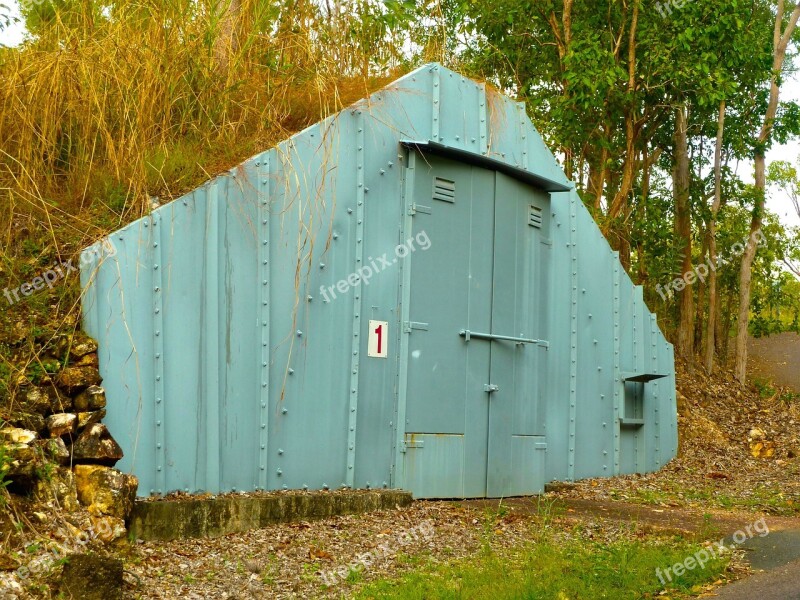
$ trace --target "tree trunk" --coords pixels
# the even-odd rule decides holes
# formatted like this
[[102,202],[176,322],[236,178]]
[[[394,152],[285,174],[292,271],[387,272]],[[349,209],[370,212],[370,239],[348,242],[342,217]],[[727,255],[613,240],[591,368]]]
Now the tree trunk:
[[238,32],[238,26],[241,10],[241,0],[223,0],[223,8],[219,18],[219,31],[213,46],[214,57],[216,66],[221,72],[229,69],[231,56],[235,54],[239,47]]
[[619,188],[609,205],[607,225],[612,226],[618,216],[625,213],[628,201],[628,197],[634,181],[637,155],[636,144],[638,134],[636,120],[636,39],[638,23],[640,0],[634,0],[633,5],[631,23],[628,39],[628,75],[627,90],[630,98],[624,110],[626,147],[622,170],[622,176]]
[[752,267],[757,249],[757,237],[761,230],[765,200],[765,149],[772,132],[780,95],[779,78],[783,68],[787,48],[800,16],[800,5],[795,6],[784,30],[783,25],[785,9],[785,0],[779,0],[776,15],[773,36],[773,64],[768,105],[760,133],[757,140],[754,159],[756,196],[750,230],[751,234],[747,242],[740,271],[739,316],[737,324],[735,376],[743,385],[746,381],[748,330],[751,293]]
[[727,299],[724,322],[723,333],[723,338],[722,355],[725,362],[727,363],[729,355],[729,350],[731,335],[730,335],[734,313],[733,306],[734,294],[730,293]]
[[[681,277],[693,272],[692,255],[691,216],[689,190],[689,167],[687,127],[688,123],[686,106],[681,106],[676,110],[675,139],[675,150],[673,174],[673,187],[675,207],[675,231],[682,255]],[[677,346],[680,355],[686,359],[691,369],[694,353],[694,300],[692,286],[687,284],[683,289],[678,291],[679,299],[679,320],[677,336]]]
[[716,237],[717,221],[722,199],[721,184],[722,150],[726,109],[726,102],[722,100],[719,107],[717,133],[715,151],[714,169],[715,185],[714,196],[708,230],[708,237],[710,272],[708,282],[708,318],[704,361],[706,371],[711,375],[714,370],[715,339],[717,327],[717,305],[718,301],[717,264],[717,242]]

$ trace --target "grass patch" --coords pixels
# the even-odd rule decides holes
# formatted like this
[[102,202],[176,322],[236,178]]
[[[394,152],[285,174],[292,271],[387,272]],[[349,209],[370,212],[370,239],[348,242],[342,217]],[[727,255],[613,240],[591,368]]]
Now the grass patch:
[[[394,598],[406,600],[438,599],[551,599],[566,600],[590,598],[628,599],[654,597],[665,589],[656,574],[656,569],[664,570],[699,551],[698,544],[681,538],[622,541],[605,544],[579,539],[558,543],[555,538],[546,537],[523,547],[501,553],[493,551],[484,552],[468,559],[443,564],[430,560],[415,570],[396,579],[383,579],[371,583],[355,594],[354,598]],[[666,585],[669,592],[685,595],[693,595],[701,592],[704,584],[717,579],[727,567],[727,559],[716,559],[703,567],[687,571]]]

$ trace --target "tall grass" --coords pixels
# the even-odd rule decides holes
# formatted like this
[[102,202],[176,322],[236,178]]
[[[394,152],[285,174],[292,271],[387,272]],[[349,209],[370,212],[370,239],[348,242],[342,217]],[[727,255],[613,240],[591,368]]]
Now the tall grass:
[[409,32],[398,27],[398,16],[370,2],[354,1],[327,10],[318,3],[247,0],[204,1],[180,0],[122,0],[104,8],[94,3],[60,0],[48,3],[28,6],[24,12],[33,37],[19,48],[0,49],[0,184],[3,196],[2,250],[12,250],[15,218],[30,217],[49,228],[61,226],[88,237],[149,211],[151,196],[171,197],[187,190],[204,179],[368,93],[407,67]]
[[[304,0],[116,0],[112,3],[77,0],[23,0],[23,12],[30,36],[20,47],[0,48],[0,290],[19,286],[57,261],[72,258],[85,245],[150,211],[154,196],[164,202],[194,188],[203,181],[372,92],[421,61],[442,60],[442,28],[427,28],[411,2],[354,0],[334,3]],[[75,277],[51,292],[42,292],[8,308],[0,296],[0,374],[9,391],[40,358],[55,331],[78,328],[79,286]]]

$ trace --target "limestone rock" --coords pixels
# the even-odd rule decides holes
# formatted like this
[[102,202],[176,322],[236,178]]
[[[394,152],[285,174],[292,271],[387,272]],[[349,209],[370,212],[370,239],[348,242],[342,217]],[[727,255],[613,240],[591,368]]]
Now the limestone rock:
[[62,467],[57,467],[49,476],[37,481],[34,488],[34,494],[37,500],[55,507],[59,507],[68,512],[73,512],[79,510],[80,506],[78,502],[75,478],[74,474],[70,469]]
[[74,470],[76,479],[78,499],[88,510],[94,516],[110,516],[125,520],[132,510],[138,486],[138,481],[136,477],[102,465],[75,465]]
[[51,408],[50,398],[46,391],[39,387],[33,386],[27,386],[17,394],[24,412],[37,413],[43,415],[47,414]]
[[98,384],[102,381],[97,367],[85,366],[79,366],[75,367],[67,367],[60,372],[57,383],[61,388],[71,395],[81,391],[92,385]]
[[121,600],[123,596],[123,564],[120,559],[105,557],[95,554],[69,554],[63,569],[59,586],[59,593],[67,598],[79,598],[83,600]]
[[74,409],[81,412],[98,410],[106,407],[106,397],[104,388],[93,384],[76,396],[73,400]]
[[120,518],[111,516],[91,516],[92,531],[96,537],[105,543],[109,543],[126,536],[127,532],[124,520]]
[[46,428],[45,417],[38,413],[30,413],[18,412],[9,420],[9,424],[25,429],[37,432],[44,432]]
[[37,432],[14,427],[5,427],[0,430],[0,440],[10,443],[19,444],[29,444],[38,438]]
[[75,462],[98,464],[112,466],[124,456],[121,448],[111,435],[105,425],[101,423],[96,423],[89,426],[79,435],[72,448],[72,455]]
[[39,462],[37,453],[33,444],[38,436],[34,431],[13,427],[0,428],[0,441],[9,460],[4,467],[5,471],[4,475],[14,480],[34,478]]
[[70,461],[70,453],[63,439],[59,438],[52,438],[45,440],[39,440],[45,457],[48,458],[61,465],[67,465]]
[[85,355],[76,362],[72,363],[73,366],[84,366],[99,367],[99,362],[98,355],[95,353]]
[[73,408],[73,401],[69,396],[59,391],[56,387],[51,385],[46,389],[50,402],[50,412],[59,413],[72,412]]
[[78,420],[76,415],[71,413],[56,413],[46,418],[46,425],[51,437],[61,437],[75,432]]
[[71,361],[76,361],[92,353],[96,353],[98,349],[98,345],[95,340],[86,336],[76,335],[72,340],[69,350],[69,357]]
[[77,430],[80,432],[90,425],[100,422],[106,415],[106,411],[104,409],[100,410],[87,412],[79,412],[77,415],[78,419],[77,424]]

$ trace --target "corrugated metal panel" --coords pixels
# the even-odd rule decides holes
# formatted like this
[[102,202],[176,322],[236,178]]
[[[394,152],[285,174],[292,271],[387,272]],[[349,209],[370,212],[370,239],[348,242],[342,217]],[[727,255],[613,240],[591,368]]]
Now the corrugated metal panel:
[[[549,348],[535,347],[513,381],[530,391],[529,401],[515,404],[511,474],[496,480],[510,490],[535,489],[546,480],[655,469],[674,455],[677,444],[672,351],[575,192],[544,193],[571,187],[520,105],[437,65],[426,65],[344,112],[317,124],[112,235],[117,255],[83,269],[85,328],[100,341],[100,367],[109,393],[108,424],[127,454],[120,466],[140,476],[140,493],[297,488],[409,486],[422,495],[435,495],[452,469],[436,470],[462,452],[467,470],[485,458],[455,425],[438,423],[425,449],[404,450],[418,410],[408,406],[408,340],[425,328],[410,321],[409,305],[437,275],[414,278],[410,260],[392,260],[395,247],[410,237],[433,204],[458,206],[463,196],[457,183],[452,203],[434,200],[436,172],[424,155],[441,147],[467,167],[516,174],[536,187],[523,187],[518,223],[509,211],[494,213],[521,228],[517,235],[540,231],[539,252],[508,257],[516,275],[513,283],[516,311],[531,301],[538,324],[519,322],[526,335],[549,340]],[[644,385],[642,428],[620,428],[626,404],[623,370],[656,370],[670,376]],[[366,358],[369,319],[388,322],[388,358]],[[480,482],[464,479],[447,484],[480,496]],[[460,261],[464,256],[433,251],[419,260]],[[530,205],[541,208],[541,229],[528,227]],[[490,241],[489,252],[514,254],[511,236],[503,246]],[[421,155],[402,146],[401,140],[419,140]],[[416,191],[421,177],[430,178],[425,194]],[[408,463],[411,451],[424,462]]]

